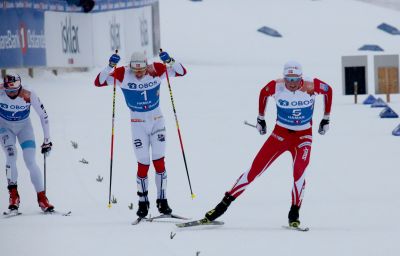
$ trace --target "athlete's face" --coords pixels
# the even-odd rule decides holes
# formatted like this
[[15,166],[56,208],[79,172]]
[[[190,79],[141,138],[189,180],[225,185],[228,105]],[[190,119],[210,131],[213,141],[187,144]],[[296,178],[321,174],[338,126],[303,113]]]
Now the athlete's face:
[[145,73],[146,75],[147,69],[148,68],[143,68],[139,69],[133,68],[132,71],[134,73],[135,77],[139,79],[143,77],[144,77]]
[[302,77],[294,74],[289,74],[284,77],[286,88],[291,91],[294,91],[298,90],[301,86]]
[[20,89],[21,86],[17,87],[13,84],[16,82],[10,82],[4,85],[5,88],[4,89],[8,97],[9,96],[10,98],[14,98],[18,96]]

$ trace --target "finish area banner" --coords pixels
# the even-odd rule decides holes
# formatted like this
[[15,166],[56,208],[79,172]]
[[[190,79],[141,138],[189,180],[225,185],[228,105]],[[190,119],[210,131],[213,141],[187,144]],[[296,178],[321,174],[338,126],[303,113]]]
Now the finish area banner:
[[36,10],[23,8],[25,9],[0,9],[1,20],[0,25],[0,68],[13,68],[24,67],[45,66],[46,64],[45,51],[46,46],[44,32],[44,12]]

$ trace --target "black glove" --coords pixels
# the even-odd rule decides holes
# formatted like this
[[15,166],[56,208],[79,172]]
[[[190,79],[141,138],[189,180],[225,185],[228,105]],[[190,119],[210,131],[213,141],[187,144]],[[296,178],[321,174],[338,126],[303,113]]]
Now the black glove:
[[320,133],[318,134],[324,135],[329,129],[329,121],[330,123],[329,119],[324,118],[324,119],[321,120],[318,131]]
[[41,147],[41,153],[46,155],[47,156],[48,156],[51,150],[52,146],[52,142],[48,142],[50,143],[43,143]]
[[261,135],[267,134],[266,133],[266,123],[264,119],[264,117],[258,116],[257,119],[257,123],[256,127],[260,134]]

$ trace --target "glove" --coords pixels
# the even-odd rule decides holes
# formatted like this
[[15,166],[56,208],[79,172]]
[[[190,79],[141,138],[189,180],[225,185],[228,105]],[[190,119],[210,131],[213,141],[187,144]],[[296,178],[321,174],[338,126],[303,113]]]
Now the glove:
[[327,118],[325,117],[321,120],[318,131],[320,133],[318,134],[324,135],[329,129],[329,117]]
[[164,52],[160,52],[159,56],[161,60],[165,63],[169,63],[168,64],[172,61],[173,61],[173,58],[170,57],[168,53],[163,51]]
[[120,56],[118,54],[114,54],[110,57],[109,62],[109,66],[113,68],[114,67],[115,67],[120,60]]
[[47,156],[49,155],[52,147],[52,142],[47,142],[49,143],[43,143],[41,147],[41,153]]
[[258,116],[257,119],[257,123],[256,127],[260,134],[261,135],[267,134],[266,133],[266,123],[264,119],[264,117],[260,116]]

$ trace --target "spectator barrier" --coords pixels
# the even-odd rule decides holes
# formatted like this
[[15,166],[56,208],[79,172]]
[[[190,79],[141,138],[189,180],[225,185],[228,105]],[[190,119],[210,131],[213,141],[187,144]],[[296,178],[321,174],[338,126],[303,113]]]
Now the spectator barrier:
[[0,13],[2,20],[0,24],[0,69],[15,68],[48,67],[53,68],[103,66],[108,60],[109,55],[113,53],[115,49],[119,50],[123,61],[127,62],[133,51],[143,51],[150,57],[156,55],[160,47],[159,6],[158,0],[125,0],[121,1],[97,0],[91,13],[83,13],[80,8],[74,5],[69,5],[64,1],[50,0],[44,1],[32,0],[30,1],[4,1]]

